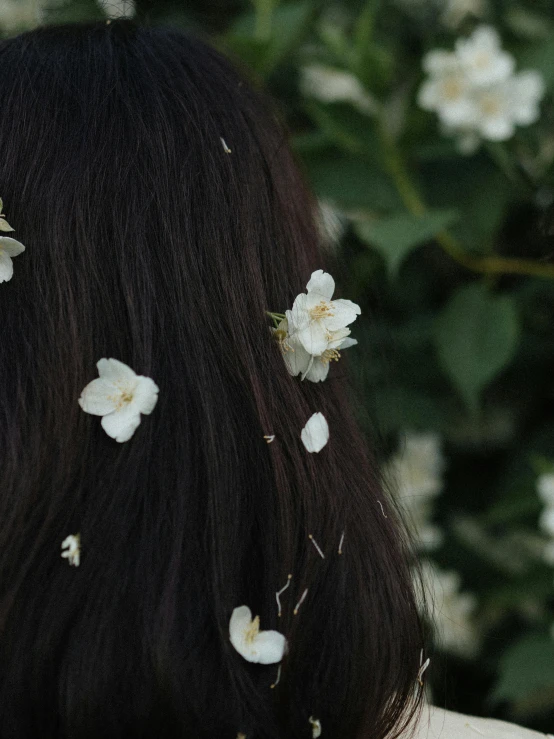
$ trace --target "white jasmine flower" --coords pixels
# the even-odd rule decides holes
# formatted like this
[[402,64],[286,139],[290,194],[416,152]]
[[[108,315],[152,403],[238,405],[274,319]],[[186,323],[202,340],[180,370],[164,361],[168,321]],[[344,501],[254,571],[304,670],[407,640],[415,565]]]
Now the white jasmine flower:
[[244,605],[234,609],[230,620],[229,631],[231,644],[243,658],[250,662],[264,664],[273,664],[282,661],[286,646],[286,639],[282,634],[276,631],[260,631],[259,627],[260,623],[259,615],[252,619],[251,609]]
[[310,355],[321,356],[329,347],[330,343],[336,341],[336,333],[354,321],[361,312],[359,306],[351,301],[342,299],[331,301],[335,286],[333,278],[322,270],[318,270],[313,273],[306,287],[308,292],[298,295],[293,304],[292,311],[287,311],[286,315],[288,320],[290,336],[296,338]]
[[136,10],[134,0],[97,0],[99,5],[108,17],[112,19],[124,17],[134,17]]
[[419,433],[407,432],[402,446],[384,467],[384,478],[406,513],[419,546],[424,550],[434,549],[442,543],[442,532],[430,521],[433,511],[433,499],[442,491],[443,485],[442,477],[445,465],[439,435],[432,433]]
[[351,73],[317,64],[312,64],[304,67],[301,71],[300,89],[305,96],[316,98],[325,103],[342,102],[347,102],[351,103],[364,113],[373,113],[376,109],[375,103],[371,96],[366,92],[358,79]]
[[22,253],[26,248],[19,242],[12,238],[0,236],[0,283],[9,281],[13,275],[13,264],[12,259]]
[[515,68],[515,60],[511,55],[501,49],[499,36],[495,29],[489,26],[479,26],[470,37],[463,39],[458,39],[455,46],[457,58],[462,65],[470,83],[479,86],[486,86],[509,79]]
[[112,358],[110,359],[102,358],[97,363],[99,378],[89,383],[84,389],[78,402],[85,412],[102,417],[101,425],[109,436],[119,442],[127,441],[132,437],[141,420],[141,414],[149,415],[153,411],[157,402],[159,389],[152,379],[138,375],[124,363]]
[[67,558],[70,565],[79,566],[80,562],[80,533],[75,535],[70,535],[64,539],[61,545],[62,550],[67,550],[62,552],[62,558]]
[[318,453],[327,443],[329,439],[329,430],[327,422],[322,413],[318,412],[312,415],[302,430],[301,435],[301,439],[306,449],[311,453]]
[[307,379],[313,382],[317,382],[325,380],[328,374],[331,361],[338,361],[341,355],[340,351],[357,344],[357,340],[349,338],[350,330],[345,328],[332,333],[326,349],[320,356],[314,356],[309,354],[299,340],[296,334],[290,335],[288,319],[284,318],[274,332],[279,342],[287,369],[292,376],[302,375],[302,379]]
[[312,735],[313,739],[318,739],[321,735],[322,731],[321,722],[317,719],[311,716],[310,715],[309,722],[312,727]]
[[422,85],[418,94],[418,104],[424,109],[437,113],[442,123],[448,127],[455,127],[467,125],[475,118],[475,107],[471,97],[471,85],[459,60],[454,53],[441,50],[435,50],[428,53],[423,60],[423,68],[430,76]]
[[477,603],[477,599],[473,594],[460,592],[460,577],[458,573],[452,571],[446,572],[440,570],[429,561],[424,561],[423,566],[423,574],[426,585],[426,589],[431,598],[433,609],[433,624],[437,644],[445,651],[458,654],[464,657],[471,657],[475,655],[478,645],[478,638],[473,616]]
[[467,154],[475,151],[482,139],[493,141],[506,141],[514,135],[516,126],[529,125],[537,120],[540,114],[539,105],[545,91],[545,85],[541,74],[532,70],[514,74],[515,59],[501,49],[497,32],[492,27],[480,26],[469,38],[457,40],[454,52],[435,50],[428,53],[424,59],[423,65],[428,77],[421,86],[418,96],[418,103],[423,109],[437,112],[444,134],[457,136],[460,151]]

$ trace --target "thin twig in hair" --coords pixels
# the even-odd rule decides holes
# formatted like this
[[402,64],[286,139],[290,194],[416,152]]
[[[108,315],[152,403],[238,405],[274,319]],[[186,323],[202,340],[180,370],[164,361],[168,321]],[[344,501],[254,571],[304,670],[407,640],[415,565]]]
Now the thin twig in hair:
[[289,587],[291,578],[292,578],[292,574],[288,575],[287,583],[277,592],[276,593],[276,599],[278,607],[278,617],[281,617],[282,613],[282,609],[280,599],[280,595]]
[[382,514],[385,518],[388,518],[386,514],[385,513],[383,505],[380,500],[377,500],[381,508]]
[[221,136],[220,139],[225,153],[228,154],[232,153],[232,151],[227,145],[225,141]]
[[313,534],[309,534],[309,538],[318,552],[322,559],[326,559],[324,554],[312,535]]
[[294,615],[297,615],[299,609],[306,597],[308,592],[308,588],[306,588],[302,595],[293,612]]
[[342,547],[345,535],[345,533],[343,530],[342,535],[339,544],[338,550],[338,554],[341,555],[342,553]]
[[274,441],[275,437],[275,435],[264,435],[264,437],[263,438],[267,441],[265,442],[269,444],[272,443]]
[[276,681],[272,684],[271,684],[270,688],[273,689],[278,685],[280,680],[281,674],[281,664],[279,664],[278,669]]

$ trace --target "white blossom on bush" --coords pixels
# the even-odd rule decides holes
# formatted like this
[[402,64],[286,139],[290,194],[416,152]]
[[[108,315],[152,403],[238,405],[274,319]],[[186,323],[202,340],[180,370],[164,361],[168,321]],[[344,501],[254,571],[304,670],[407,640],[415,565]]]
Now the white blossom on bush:
[[468,38],[460,39],[456,42],[454,51],[432,50],[423,58],[423,68],[428,76],[420,88],[418,95],[418,104],[424,109],[437,113],[444,134],[457,136],[460,150],[465,153],[474,152],[481,140],[506,141],[514,135],[516,126],[526,126],[536,121],[540,114],[539,105],[545,91],[544,80],[539,72],[530,70],[515,74],[515,61],[512,56],[501,49],[499,36],[493,27],[481,26]]
[[442,476],[445,464],[441,449],[440,438],[437,434],[406,432],[401,449],[389,460],[384,469],[385,480],[405,512],[418,546],[421,550],[431,550],[439,546],[442,540],[442,533],[439,528],[430,522],[433,510],[432,500],[442,491],[443,485]]
[[325,103],[342,102],[349,102],[363,112],[369,114],[375,111],[376,106],[370,95],[366,92],[358,79],[352,73],[318,64],[311,64],[301,69],[300,88],[302,93],[308,97],[313,97]]
[[548,564],[554,566],[554,473],[545,473],[538,477],[536,485],[537,493],[541,500],[544,506],[539,518],[539,526],[548,538],[545,544],[543,555],[544,561]]
[[442,571],[433,563],[427,560],[422,563],[422,572],[425,590],[429,604],[436,645],[442,650],[468,658],[475,656],[479,646],[478,632],[473,617],[477,604],[476,595],[465,592],[460,592],[461,579],[459,573],[452,571]]

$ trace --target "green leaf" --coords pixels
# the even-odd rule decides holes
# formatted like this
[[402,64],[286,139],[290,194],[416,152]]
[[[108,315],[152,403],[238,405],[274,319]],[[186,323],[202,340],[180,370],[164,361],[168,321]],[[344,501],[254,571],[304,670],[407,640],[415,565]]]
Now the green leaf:
[[400,205],[399,197],[390,179],[377,168],[361,159],[345,155],[330,147],[324,151],[305,153],[304,162],[312,186],[318,197],[330,200],[342,209],[363,208],[371,211],[397,209]]
[[554,641],[546,634],[532,634],[525,637],[510,647],[503,655],[500,661],[500,678],[493,691],[491,697],[493,701],[509,700],[514,701],[528,698],[534,694],[547,688],[554,689]]
[[373,222],[359,222],[356,227],[357,234],[365,242],[379,250],[385,258],[390,275],[394,276],[405,257],[416,247],[431,240],[436,234],[456,221],[458,214],[456,210],[431,210],[419,217],[408,213],[401,213]]
[[311,28],[313,16],[316,12],[316,5],[310,0],[305,0],[301,2],[287,3],[273,9],[268,19],[268,38],[262,38],[256,37],[256,14],[251,12],[240,17],[226,37],[226,44],[250,64],[254,66],[258,72],[267,75],[299,44],[303,37]]
[[453,295],[436,322],[435,333],[435,342],[440,362],[471,411],[477,413],[481,390],[509,364],[517,349],[520,333],[518,316],[514,300],[511,296],[499,296],[491,294],[483,283],[472,283],[461,288]]

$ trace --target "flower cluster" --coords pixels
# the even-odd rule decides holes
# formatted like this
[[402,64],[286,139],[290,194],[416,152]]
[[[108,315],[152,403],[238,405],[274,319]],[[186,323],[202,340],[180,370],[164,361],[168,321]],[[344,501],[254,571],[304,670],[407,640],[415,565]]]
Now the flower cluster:
[[539,104],[545,92],[545,86],[541,75],[535,71],[526,71],[515,74],[515,59],[501,48],[499,36],[493,27],[479,26],[469,38],[458,39],[453,52],[442,50],[433,50],[424,57],[423,67],[428,76],[419,90],[418,103],[423,108],[437,113],[445,134],[457,136],[460,150],[467,154],[475,151],[482,139],[490,141],[506,141],[514,135],[516,126],[527,126],[539,118]]
[[442,541],[442,533],[439,528],[430,522],[433,500],[443,489],[442,475],[445,464],[441,449],[440,439],[436,433],[405,433],[404,443],[398,453],[393,456],[385,466],[384,471],[385,479],[397,498],[413,528],[413,534],[420,549],[429,551],[439,546]]
[[340,359],[340,351],[357,344],[356,340],[349,337],[351,331],[346,327],[352,323],[361,312],[360,307],[351,301],[342,299],[332,300],[335,284],[333,278],[322,270],[318,270],[313,273],[306,287],[308,293],[301,293],[294,301],[292,310],[287,310],[285,314],[271,314],[274,320],[280,318],[274,331],[274,335],[279,344],[289,373],[294,376],[301,375],[302,380],[307,379],[313,382],[323,381],[327,378],[330,362]]

